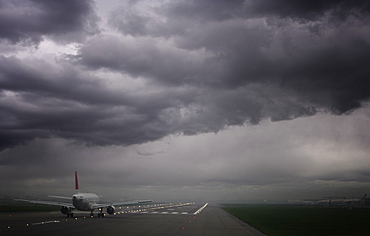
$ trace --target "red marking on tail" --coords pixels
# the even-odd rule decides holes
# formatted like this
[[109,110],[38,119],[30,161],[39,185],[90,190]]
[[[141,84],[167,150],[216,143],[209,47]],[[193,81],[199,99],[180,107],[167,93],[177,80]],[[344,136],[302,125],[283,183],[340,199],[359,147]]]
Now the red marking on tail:
[[75,171],[75,189],[78,190],[79,188],[78,178],[77,171]]

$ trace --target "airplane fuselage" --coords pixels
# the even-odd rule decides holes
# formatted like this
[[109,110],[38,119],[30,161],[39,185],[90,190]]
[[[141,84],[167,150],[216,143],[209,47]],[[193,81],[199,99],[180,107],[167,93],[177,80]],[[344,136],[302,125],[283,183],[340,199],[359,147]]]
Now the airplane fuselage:
[[77,210],[86,211],[91,211],[97,208],[94,206],[100,201],[99,196],[93,193],[77,193],[79,194],[74,194],[72,197],[72,201],[73,205]]

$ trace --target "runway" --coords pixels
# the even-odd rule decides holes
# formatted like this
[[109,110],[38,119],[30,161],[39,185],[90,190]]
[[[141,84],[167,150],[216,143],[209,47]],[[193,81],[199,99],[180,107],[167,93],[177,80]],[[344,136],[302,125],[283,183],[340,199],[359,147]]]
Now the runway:
[[252,227],[240,221],[216,205],[209,204],[181,203],[176,204],[154,204],[131,207],[124,207],[120,209],[116,209],[117,214],[113,215],[108,215],[103,218],[93,218],[89,217],[89,212],[74,212],[74,218],[67,218],[59,212],[33,213],[0,213],[0,235],[97,235],[162,235],[210,235],[214,236],[221,235],[227,235],[260,236],[264,235]]

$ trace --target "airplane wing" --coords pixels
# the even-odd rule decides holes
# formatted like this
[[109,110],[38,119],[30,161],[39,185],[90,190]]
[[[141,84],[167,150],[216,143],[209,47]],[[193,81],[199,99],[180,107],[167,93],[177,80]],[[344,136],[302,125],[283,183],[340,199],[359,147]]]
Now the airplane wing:
[[48,195],[48,197],[62,199],[69,200],[70,202],[71,198],[72,197],[58,196],[52,195]]
[[61,202],[43,201],[32,200],[20,199],[13,199],[16,201],[32,203],[39,204],[55,206],[59,206],[71,208],[74,208],[73,204],[69,203]]
[[135,201],[122,202],[112,203],[99,203],[94,206],[97,208],[103,208],[111,206],[117,207],[121,206],[137,204],[143,203],[152,202],[152,200],[139,200]]

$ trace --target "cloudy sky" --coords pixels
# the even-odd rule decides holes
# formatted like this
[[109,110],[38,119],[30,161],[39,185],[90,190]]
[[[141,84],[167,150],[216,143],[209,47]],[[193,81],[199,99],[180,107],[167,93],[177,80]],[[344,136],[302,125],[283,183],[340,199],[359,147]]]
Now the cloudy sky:
[[157,0],[128,1],[108,0],[95,1],[83,0],[0,0],[0,186],[0,196],[26,196],[37,197],[55,194],[69,195],[73,193],[73,172],[79,170],[82,191],[94,192],[112,199],[197,200],[211,201],[270,200],[317,198],[328,196],[361,196],[370,190],[370,1],[311,0],[307,1],[283,0]]

